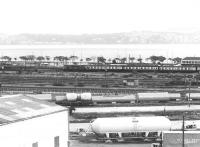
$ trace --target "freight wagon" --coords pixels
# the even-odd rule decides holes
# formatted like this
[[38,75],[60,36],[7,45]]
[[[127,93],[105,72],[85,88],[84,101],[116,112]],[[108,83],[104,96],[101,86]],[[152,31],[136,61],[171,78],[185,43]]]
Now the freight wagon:
[[92,131],[96,136],[98,140],[110,140],[114,142],[121,140],[126,141],[136,140],[141,139],[146,140],[144,139],[155,140],[161,138],[162,132],[171,130],[171,124],[170,120],[166,117],[162,116],[157,116],[149,117],[151,116],[147,117],[118,117],[102,118],[98,118],[91,122],[90,125]]
[[151,103],[149,102],[158,103],[165,103],[174,101],[178,101],[182,100],[183,101],[188,100],[184,97],[182,97],[180,93],[176,93],[160,92],[149,92],[145,93],[139,93],[127,95],[121,95],[103,96],[92,96],[92,94],[90,93],[67,93],[64,95],[55,95],[52,100],[59,104],[71,106],[87,106],[96,104],[109,103],[142,103],[140,104],[147,103]]

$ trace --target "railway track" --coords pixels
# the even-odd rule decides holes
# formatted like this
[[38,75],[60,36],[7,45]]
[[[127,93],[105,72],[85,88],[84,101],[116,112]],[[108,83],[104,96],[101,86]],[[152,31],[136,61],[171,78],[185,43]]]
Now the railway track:
[[[64,87],[46,86],[27,86],[9,85],[2,85],[1,88],[1,92],[4,93],[63,93],[70,92],[79,93],[86,92],[90,92],[93,94],[101,94],[99,95],[106,94],[133,94],[137,92],[151,91],[168,92],[180,93],[183,92],[189,92],[189,90],[184,88],[172,88],[174,87],[166,88],[160,87],[162,88],[104,88],[86,87]],[[200,92],[200,89],[196,88],[192,88],[191,87],[190,92]]]

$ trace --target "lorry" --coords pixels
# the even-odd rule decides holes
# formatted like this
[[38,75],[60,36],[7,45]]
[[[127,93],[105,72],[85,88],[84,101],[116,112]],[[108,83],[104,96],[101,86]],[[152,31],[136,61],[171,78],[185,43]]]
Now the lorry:
[[185,131],[183,136],[183,131],[166,131],[162,133],[162,141],[159,143],[153,143],[152,142],[151,147],[184,147],[182,146],[187,147],[199,147],[200,145],[200,131]]

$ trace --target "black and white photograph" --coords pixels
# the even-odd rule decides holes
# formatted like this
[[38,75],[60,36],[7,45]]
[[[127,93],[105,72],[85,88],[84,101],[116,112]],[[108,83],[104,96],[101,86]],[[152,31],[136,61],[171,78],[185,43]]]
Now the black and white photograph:
[[0,139],[0,147],[200,147],[200,0],[195,0],[0,0]]

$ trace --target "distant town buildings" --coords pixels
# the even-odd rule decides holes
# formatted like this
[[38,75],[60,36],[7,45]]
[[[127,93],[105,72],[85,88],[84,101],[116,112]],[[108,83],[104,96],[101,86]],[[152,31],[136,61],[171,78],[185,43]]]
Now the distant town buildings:
[[186,57],[184,58],[183,58],[181,63],[187,65],[196,64],[200,64],[200,57]]

